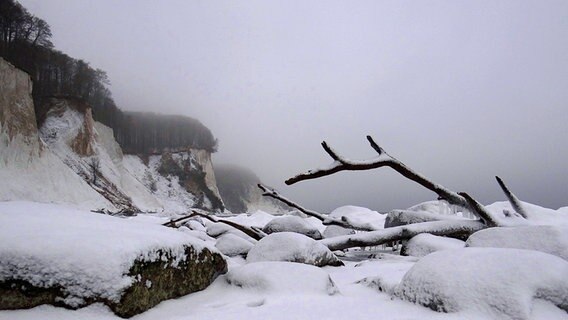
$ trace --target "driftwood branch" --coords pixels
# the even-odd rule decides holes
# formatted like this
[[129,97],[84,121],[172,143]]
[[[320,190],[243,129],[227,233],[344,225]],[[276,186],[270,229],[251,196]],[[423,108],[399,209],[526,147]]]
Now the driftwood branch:
[[521,202],[510,190],[505,184],[503,180],[499,177],[497,176],[495,177],[499,185],[505,194],[513,209],[524,218],[526,219],[527,217],[527,213],[524,207]]
[[230,226],[246,234],[255,240],[259,240],[266,236],[266,234],[257,228],[252,228],[245,226],[239,224],[231,221],[216,218],[210,215],[205,214],[197,212],[198,211],[193,210],[191,214],[168,222],[162,225],[169,227],[175,227],[176,223],[190,219],[194,217],[199,217],[204,218],[215,223],[222,223]]
[[483,206],[479,205],[471,206],[471,201],[469,201],[461,195],[448,189],[441,185],[433,182],[429,179],[419,173],[408,167],[403,163],[390,155],[382,148],[377,144],[371,136],[366,137],[371,146],[379,155],[371,160],[350,160],[341,156],[324,141],[321,145],[334,161],[326,167],[305,172],[297,175],[285,181],[286,184],[290,185],[301,181],[319,178],[333,174],[342,171],[360,171],[385,167],[389,167],[408,179],[415,182],[437,194],[439,199],[443,199],[452,204],[457,205],[465,209],[472,210],[477,216],[485,221],[497,222],[492,216]]
[[331,250],[341,250],[353,247],[375,246],[400,240],[406,240],[422,233],[428,233],[434,235],[456,238],[466,240],[471,234],[488,227],[483,223],[475,220],[459,221],[445,220],[447,221],[436,221],[413,224],[383,229],[366,233],[336,237],[320,240],[320,243],[324,244]]
[[333,225],[340,226],[345,228],[363,231],[372,231],[376,230],[374,227],[366,223],[364,224],[359,224],[346,217],[342,217],[342,219],[336,219],[322,214],[312,210],[307,209],[287,198],[281,195],[275,190],[267,187],[261,184],[258,184],[258,187],[263,191],[262,195],[273,198],[280,201],[284,203],[290,207],[294,208],[307,215],[319,219],[325,225]]

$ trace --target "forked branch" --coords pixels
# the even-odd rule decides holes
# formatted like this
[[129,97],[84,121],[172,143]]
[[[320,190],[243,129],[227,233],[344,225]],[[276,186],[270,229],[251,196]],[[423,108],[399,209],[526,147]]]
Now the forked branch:
[[408,179],[413,181],[430,190],[437,194],[440,199],[444,199],[450,203],[472,211],[482,220],[491,224],[497,222],[487,210],[481,205],[477,205],[471,206],[472,202],[465,198],[461,195],[442,186],[434,182],[408,167],[403,163],[391,156],[382,148],[377,144],[371,136],[367,136],[367,139],[373,149],[378,153],[377,157],[367,160],[351,160],[341,156],[324,141],[321,145],[334,161],[326,167],[308,171],[295,176],[285,181],[289,185],[306,180],[314,179],[326,176],[342,171],[359,171],[379,168],[384,167],[389,167]]

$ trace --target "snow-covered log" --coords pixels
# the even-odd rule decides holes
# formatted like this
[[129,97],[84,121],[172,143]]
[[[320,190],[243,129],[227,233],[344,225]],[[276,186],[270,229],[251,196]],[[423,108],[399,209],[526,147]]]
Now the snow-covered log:
[[457,221],[449,220],[445,221],[436,221],[413,224],[389,228],[370,232],[324,239],[319,241],[333,251],[355,247],[376,246],[394,241],[409,239],[421,233],[428,233],[433,235],[444,236],[458,239],[465,240],[472,234],[487,227],[483,222],[474,220],[455,220]]
[[438,214],[430,212],[423,211],[401,210],[391,210],[387,215],[384,225],[385,228],[389,228],[394,227],[411,224],[427,222],[433,221],[454,220],[464,221],[469,220],[453,215],[446,215]]
[[334,161],[326,167],[308,171],[297,175],[285,181],[286,185],[290,185],[301,181],[319,178],[333,174],[342,171],[360,171],[374,169],[384,167],[389,167],[408,179],[413,181],[432,191],[437,194],[439,198],[443,199],[451,203],[473,211],[476,215],[491,226],[496,226],[497,221],[483,206],[473,205],[474,202],[460,194],[450,190],[439,184],[433,182],[429,179],[419,173],[408,167],[403,163],[390,155],[374,141],[371,136],[367,136],[367,139],[374,150],[378,153],[377,157],[367,160],[350,160],[340,155],[324,141],[321,145],[326,152]]

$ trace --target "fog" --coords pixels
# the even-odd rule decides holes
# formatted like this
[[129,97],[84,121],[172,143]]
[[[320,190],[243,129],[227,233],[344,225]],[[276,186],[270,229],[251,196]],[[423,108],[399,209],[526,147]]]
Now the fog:
[[553,208],[568,204],[568,1],[255,1],[19,0],[30,12],[46,20],[51,25],[55,47],[71,56],[85,60],[108,73],[114,100],[123,109],[179,114],[195,117],[208,126],[219,140],[219,152],[214,155],[214,163],[232,163],[251,168],[267,184],[309,208],[326,211],[348,203],[384,211],[434,199],[435,195],[386,168],[363,172],[344,172],[286,187],[284,180],[300,172],[327,165],[331,160],[319,145],[324,139],[347,158],[362,159],[376,156],[364,137],[370,135],[393,156],[437,182],[457,191],[466,191],[485,204],[505,199],[493,177],[499,174],[522,200]]

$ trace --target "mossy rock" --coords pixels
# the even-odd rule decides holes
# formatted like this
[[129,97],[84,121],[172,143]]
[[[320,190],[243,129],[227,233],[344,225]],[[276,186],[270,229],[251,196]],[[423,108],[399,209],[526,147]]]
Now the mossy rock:
[[130,269],[128,275],[134,278],[132,285],[125,290],[118,302],[96,297],[83,301],[77,305],[72,306],[66,303],[66,289],[59,286],[43,288],[34,286],[26,281],[14,280],[0,281],[0,310],[21,309],[30,308],[44,304],[49,304],[74,309],[98,302],[104,303],[117,315],[124,318],[128,318],[145,311],[153,307],[162,301],[183,296],[206,288],[214,281],[216,277],[227,272],[227,263],[219,253],[213,252],[205,248],[199,253],[191,246],[185,246],[186,259],[175,264],[174,258],[164,251],[159,252],[160,259],[151,262],[136,260]]

